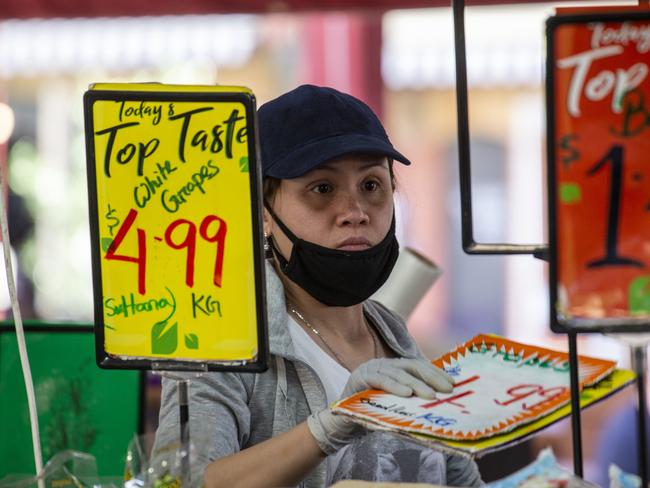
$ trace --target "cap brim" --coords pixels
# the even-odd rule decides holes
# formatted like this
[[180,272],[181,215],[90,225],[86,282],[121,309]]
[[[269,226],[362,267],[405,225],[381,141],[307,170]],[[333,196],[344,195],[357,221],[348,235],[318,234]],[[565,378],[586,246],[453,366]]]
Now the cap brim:
[[358,153],[369,154],[375,154],[387,157],[406,165],[412,164],[408,159],[383,140],[371,136],[346,134],[315,141],[300,147],[277,161],[265,169],[263,175],[283,179],[296,178],[329,161],[346,155]]

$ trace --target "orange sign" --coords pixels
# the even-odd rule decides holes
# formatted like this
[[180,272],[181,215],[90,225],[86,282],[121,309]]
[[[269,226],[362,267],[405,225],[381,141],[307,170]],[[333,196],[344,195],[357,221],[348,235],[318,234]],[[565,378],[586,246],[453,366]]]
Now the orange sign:
[[650,327],[650,10],[619,12],[562,15],[551,18],[547,24],[548,53],[549,185],[551,260],[551,288],[554,328],[572,327],[590,329],[630,325],[637,329]]
[[[400,397],[377,390],[365,390],[337,403],[333,411],[349,415],[386,429],[428,435],[443,439],[462,441],[482,439],[509,432],[518,427],[550,414],[569,402],[570,398],[569,358],[567,353],[519,343],[491,335],[479,335],[432,362],[455,379],[454,392],[447,394],[437,392],[435,400],[427,400],[414,396]],[[595,384],[614,370],[615,362],[579,355],[580,388]]]

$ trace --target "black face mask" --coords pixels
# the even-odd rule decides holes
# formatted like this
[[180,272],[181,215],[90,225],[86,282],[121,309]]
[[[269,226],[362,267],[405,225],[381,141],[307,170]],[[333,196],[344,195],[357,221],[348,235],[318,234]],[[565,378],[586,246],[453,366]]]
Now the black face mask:
[[395,220],[394,215],[388,232],[380,243],[368,249],[357,251],[347,251],[328,248],[300,239],[292,233],[266,204],[267,209],[275,221],[292,243],[293,247],[289,261],[282,255],[270,236],[269,242],[284,274],[318,301],[326,305],[343,307],[355,305],[367,299],[384,284],[393,269],[399,253],[399,247],[395,234]]

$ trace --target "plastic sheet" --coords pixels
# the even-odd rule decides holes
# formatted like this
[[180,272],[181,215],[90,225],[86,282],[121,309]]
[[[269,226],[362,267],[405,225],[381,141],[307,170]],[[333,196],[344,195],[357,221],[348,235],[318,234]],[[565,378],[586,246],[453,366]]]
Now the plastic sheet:
[[46,488],[57,488],[70,487],[117,488],[122,486],[122,479],[118,477],[97,477],[97,467],[95,457],[89,454],[71,450],[66,450],[55,455],[46,463],[41,474],[37,476],[23,475],[9,475],[0,480],[0,488],[37,488],[39,479],[43,479]]

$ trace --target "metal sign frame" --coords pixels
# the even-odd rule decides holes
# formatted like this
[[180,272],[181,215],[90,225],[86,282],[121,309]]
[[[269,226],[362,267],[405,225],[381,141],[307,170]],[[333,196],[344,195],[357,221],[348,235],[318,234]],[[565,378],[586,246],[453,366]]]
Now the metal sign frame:
[[650,322],[647,318],[635,319],[606,318],[596,319],[570,319],[561,317],[557,309],[558,297],[558,232],[557,225],[558,215],[557,200],[556,145],[555,74],[554,63],[555,59],[553,55],[555,44],[554,32],[557,27],[567,24],[585,23],[599,21],[622,22],[628,20],[650,20],[650,12],[646,11],[619,13],[621,12],[604,13],[566,14],[549,18],[546,27],[547,48],[546,63],[546,96],[547,118],[547,185],[548,199],[549,265],[550,309],[551,329],[557,333],[575,332],[580,333],[637,333],[650,331]]
[[98,101],[192,102],[239,102],[245,107],[247,121],[256,129],[256,112],[255,99],[252,94],[237,92],[142,91],[90,90],[84,94],[84,115],[85,121],[89,211],[93,282],[96,356],[98,367],[110,369],[141,369],[196,372],[205,371],[246,372],[262,372],[267,369],[269,353],[266,308],[265,270],[262,231],[261,190],[261,174],[257,136],[256,131],[249,131],[247,135],[252,219],[254,241],[253,246],[254,254],[253,258],[256,292],[255,298],[257,317],[257,355],[252,361],[188,361],[176,359],[157,358],[132,358],[126,359],[110,355],[105,349],[102,276],[101,267],[102,251],[99,245],[99,222],[96,180],[96,166],[94,140],[90,135],[94,134],[93,113],[93,104]]

